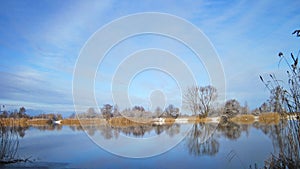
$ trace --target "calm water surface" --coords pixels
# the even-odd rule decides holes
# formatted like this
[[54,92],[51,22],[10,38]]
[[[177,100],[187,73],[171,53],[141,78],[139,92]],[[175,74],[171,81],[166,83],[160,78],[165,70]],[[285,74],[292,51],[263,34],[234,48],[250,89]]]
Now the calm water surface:
[[[78,126],[31,127],[26,129],[20,130],[19,134],[24,137],[19,137],[19,142],[18,157],[28,157],[35,161],[24,165],[31,166],[47,166],[50,168],[163,168],[236,168],[249,168],[250,165],[254,166],[263,167],[265,161],[270,157],[271,153],[276,153],[278,146],[276,142],[276,136],[274,135],[275,125],[263,125],[259,124],[245,125],[239,125],[232,123],[218,126],[209,139],[203,143],[200,137],[204,125],[209,128],[209,124],[192,124],[165,126],[143,126],[119,128],[111,128],[107,126],[91,126],[87,133]],[[118,139],[118,136],[125,135],[132,137],[146,138],[158,134],[165,133],[170,137],[180,134],[180,130],[187,125],[192,129],[179,144],[170,150],[162,154],[153,157],[145,158],[128,158],[115,155],[101,148],[91,140],[89,136],[100,135],[103,139],[112,140]],[[134,147],[121,147],[130,152]],[[17,167],[21,164],[6,165],[6,167]],[[157,142],[157,147],[161,144]]]

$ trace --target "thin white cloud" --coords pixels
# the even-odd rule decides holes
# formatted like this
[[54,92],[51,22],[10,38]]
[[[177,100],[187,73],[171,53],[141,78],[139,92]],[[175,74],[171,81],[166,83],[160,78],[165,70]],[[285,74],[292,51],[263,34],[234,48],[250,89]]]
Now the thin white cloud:
[[[0,73],[5,81],[0,82],[3,95],[1,99],[18,99],[24,101],[51,103],[72,103],[72,75],[77,56],[88,37],[100,27],[112,20],[125,15],[140,12],[153,11],[170,13],[187,19],[205,32],[212,41],[220,55],[228,82],[228,97],[247,98],[256,104],[254,93],[261,89],[261,87],[251,87],[250,83],[257,83],[257,74],[271,70],[277,67],[277,52],[282,51],[288,54],[298,49],[298,39],[288,38],[293,29],[299,27],[299,2],[294,1],[288,3],[284,2],[264,1],[260,2],[242,1],[225,2],[217,1],[213,2],[201,1],[174,2],[148,1],[137,2],[133,6],[131,1],[90,1],[86,2],[78,1],[71,5],[60,5],[56,12],[38,16],[23,15],[21,11],[15,10],[11,11],[20,15],[13,15],[8,22],[0,21],[6,25],[11,26],[11,31],[1,27],[0,32],[7,40],[0,40],[0,45],[6,49],[10,49],[23,55],[24,63],[19,62],[13,68],[6,64],[2,65],[6,70]],[[111,79],[105,72],[100,72],[97,78],[106,81]],[[109,95],[103,94],[99,100],[110,101]],[[3,16],[10,16],[12,13],[6,13],[2,11]],[[188,66],[197,67],[196,63],[192,63]],[[6,55],[1,55],[4,59],[12,56]],[[34,9],[32,13],[36,13],[41,9]],[[196,68],[191,69],[195,71],[200,71]],[[112,63],[118,59],[112,59]],[[264,97],[261,93],[259,97]],[[165,45],[163,41],[161,46]],[[177,47],[175,45],[169,48]]]

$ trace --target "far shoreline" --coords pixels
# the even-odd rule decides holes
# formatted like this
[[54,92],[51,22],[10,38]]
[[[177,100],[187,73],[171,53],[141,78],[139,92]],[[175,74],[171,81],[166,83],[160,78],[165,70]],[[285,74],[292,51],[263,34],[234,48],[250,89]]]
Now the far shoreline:
[[151,118],[126,118],[121,116],[117,117],[111,117],[110,119],[100,118],[67,118],[55,121],[50,119],[36,118],[0,118],[0,124],[3,126],[18,126],[22,127],[39,126],[53,125],[72,126],[83,126],[104,125],[108,124],[112,126],[125,126],[148,125],[160,125],[183,124],[206,123],[221,123],[225,121],[223,120],[239,124],[246,124],[250,125],[254,123],[258,123],[262,124],[273,125],[278,124],[282,120],[299,120],[300,113],[286,114],[275,113],[273,112],[266,113],[261,113],[260,115],[244,114],[237,115],[229,118],[224,116],[208,117],[199,118],[199,116],[193,116],[173,118],[169,117]]

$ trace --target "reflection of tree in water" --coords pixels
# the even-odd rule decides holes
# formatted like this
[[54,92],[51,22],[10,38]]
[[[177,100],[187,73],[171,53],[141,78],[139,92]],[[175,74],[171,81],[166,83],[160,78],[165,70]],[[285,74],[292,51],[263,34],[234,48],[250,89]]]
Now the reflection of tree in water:
[[167,134],[171,137],[172,137],[180,133],[180,124],[174,124],[170,126],[168,127],[170,128],[166,129],[166,134]]
[[19,126],[15,126],[14,128],[18,133],[21,138],[23,138],[25,135],[25,131],[30,128],[28,126],[24,127]]
[[14,127],[9,127],[1,126],[1,141],[0,158],[1,162],[6,162],[14,160],[16,154],[18,149],[19,144],[18,135],[17,131],[12,128]]
[[266,124],[262,124],[258,122],[256,122],[252,124],[253,127],[257,129],[259,129],[266,135],[268,135],[271,131],[271,125]]
[[73,131],[83,131],[84,130],[82,126],[80,125],[69,125],[69,128]]
[[175,135],[180,133],[180,124],[170,124],[168,125],[152,125],[152,128],[157,135],[158,135],[164,132],[171,137],[173,137]]
[[199,123],[193,125],[192,129],[188,135],[186,139],[187,143],[187,148],[188,146],[189,153],[197,156],[208,155],[215,155],[219,150],[219,143],[213,136],[211,132],[213,132],[215,127],[213,125],[209,124],[203,124]]
[[51,124],[49,125],[37,125],[33,126],[33,127],[38,129],[42,131],[46,131],[47,130],[52,131],[56,131],[54,130],[58,131],[62,130],[63,125],[62,127],[62,125]]
[[248,132],[248,127],[242,127],[242,126],[232,122],[227,121],[229,122],[224,123],[220,123],[217,130],[221,132],[223,136],[224,136],[229,139],[234,140],[238,139],[241,135],[242,131],[244,131]]
[[271,156],[270,158],[265,161],[265,167],[268,168],[300,168],[299,148],[300,144],[299,139],[299,124],[300,122],[296,120],[281,120],[279,124],[270,125],[264,124],[254,123],[253,126],[258,129],[260,129],[263,133],[267,135],[271,138],[273,145],[274,152]]
[[157,135],[161,134],[161,132],[162,134],[164,130],[165,130],[163,125],[153,125],[154,130]]
[[164,125],[153,125],[155,124],[150,125],[146,124],[131,126],[113,126],[106,124],[107,125],[91,126],[84,126],[84,129],[87,130],[88,134],[90,135],[94,135],[97,129],[104,138],[109,139],[114,138],[118,138],[119,134],[122,133],[128,136],[140,137],[144,137],[146,133],[150,133],[153,131],[158,135],[164,132],[171,137],[175,135],[180,133],[180,125],[178,124]]
[[116,127],[112,127],[120,132],[124,133],[126,135],[130,136],[132,135],[136,137],[142,137],[144,136],[146,132],[150,132],[153,129],[151,125],[138,125],[136,126],[122,127],[118,127],[114,128]]
[[102,126],[98,126],[98,130],[99,130],[101,135],[104,136],[105,139],[109,139],[113,138],[114,134],[113,136],[113,129],[108,125],[100,125]]
[[11,163],[20,162],[24,161],[25,162],[29,159],[17,159],[16,156],[19,146],[19,136],[22,137],[26,136],[25,135],[25,131],[28,127],[26,128],[18,126],[19,127],[11,126],[4,126],[0,121],[0,142],[1,140],[0,147],[0,163]]
[[[273,142],[275,156],[274,154],[270,159],[266,161],[268,167],[273,168],[300,168],[300,159],[299,155],[300,151],[299,146],[300,148],[299,136],[299,121],[295,121],[292,120],[288,121],[283,121],[277,125],[270,126],[271,130],[269,134]],[[298,123],[298,124],[295,125],[294,123]]]
[[97,130],[97,126],[84,126],[84,129],[87,131],[88,135],[93,136],[98,129]]

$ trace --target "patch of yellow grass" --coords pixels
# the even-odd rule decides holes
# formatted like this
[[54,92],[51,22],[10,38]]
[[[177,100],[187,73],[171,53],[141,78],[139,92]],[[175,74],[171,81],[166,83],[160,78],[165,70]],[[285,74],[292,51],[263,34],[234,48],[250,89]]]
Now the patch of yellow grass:
[[38,126],[44,125],[48,125],[51,124],[51,120],[47,119],[35,118],[37,119],[28,119],[27,121],[27,125]]
[[245,115],[238,115],[230,119],[230,121],[231,121],[238,124],[251,124],[255,122],[255,116],[253,115],[247,114],[243,114]]
[[165,123],[169,124],[173,124],[175,121],[175,119],[173,118],[165,118]]
[[149,120],[137,118],[130,118],[130,119],[123,117],[114,117],[110,119],[109,119],[108,123],[112,126],[124,127],[129,126],[136,126],[141,125],[150,124],[151,121],[148,119]]
[[80,125],[80,121],[77,119],[63,119],[61,122],[61,124],[66,125]]
[[18,119],[10,118],[1,118],[0,121],[1,124],[5,126],[19,126],[24,127],[28,126],[27,123],[27,119],[25,118],[16,118]]
[[204,123],[212,121],[210,120],[212,119],[206,118],[201,117],[201,118],[197,116],[192,116],[194,117],[189,117],[188,120],[189,123]]
[[259,118],[259,123],[266,124],[278,124],[280,120],[280,114],[278,113],[264,113],[260,115]]

